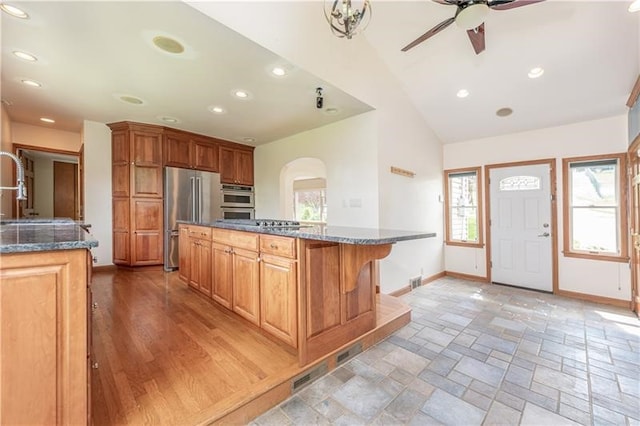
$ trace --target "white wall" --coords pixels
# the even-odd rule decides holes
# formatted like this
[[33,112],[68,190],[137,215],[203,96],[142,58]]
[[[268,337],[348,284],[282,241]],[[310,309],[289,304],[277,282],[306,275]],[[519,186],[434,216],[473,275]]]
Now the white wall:
[[75,152],[79,152],[82,143],[80,133],[59,130],[41,126],[36,126],[13,121],[11,129],[12,131],[12,142],[16,144]]
[[325,163],[317,158],[303,157],[286,164],[281,170],[280,177],[280,213],[274,217],[289,219],[295,219],[294,215],[293,200],[293,184],[295,180],[319,178],[325,179],[325,186],[327,174]]
[[[328,225],[376,227],[378,223],[378,203],[377,150],[370,147],[371,140],[375,140],[375,111],[283,139],[274,143],[258,146],[255,151],[255,173],[256,217],[280,217],[284,214],[281,210],[280,175],[282,168],[295,159],[306,157],[318,158],[326,165]],[[350,200],[359,200],[362,207],[350,207]]]
[[[397,243],[388,257],[381,262],[381,291],[390,292],[408,285],[408,279],[422,273],[427,277],[443,271],[442,226],[442,206],[437,200],[442,188],[441,144],[409,101],[401,85],[380,58],[365,37],[355,37],[351,40],[339,39],[332,34],[323,19],[316,19],[322,12],[322,1],[242,2],[186,2],[190,5],[291,62],[374,107],[375,111],[334,124],[354,137],[346,138],[334,128],[318,129],[258,147],[256,151],[256,211],[261,215],[277,214],[279,191],[275,168],[297,157],[318,157],[327,163],[327,188],[341,188],[339,193],[328,192],[329,222],[333,224],[394,228],[437,232],[439,237],[428,240]],[[414,171],[417,175],[413,180],[388,173],[390,165]],[[362,207],[341,207],[344,198],[350,206],[352,200],[362,199]],[[299,42],[299,35],[305,33],[304,48]],[[354,126],[361,126],[366,135],[356,131]],[[364,176],[359,175],[357,170],[367,170]],[[252,14],[245,14],[249,6]],[[304,22],[304,30],[298,27]]]
[[112,265],[112,213],[111,190],[112,183],[111,178],[111,131],[105,124],[84,120],[82,138],[84,145],[84,163],[85,223],[91,224],[91,234],[99,241],[99,247],[92,249],[93,254],[98,260],[95,266]]
[[33,208],[34,212],[39,213],[37,217],[44,218],[50,218],[54,216],[53,205],[54,179],[53,160],[42,157],[34,157],[34,168],[35,172],[34,179],[34,193],[29,195],[33,197]]
[[[623,115],[613,117],[568,125],[445,145],[443,150],[444,168],[449,169],[548,158],[556,158],[558,225],[558,247],[559,289],[569,291],[629,301],[631,297],[629,265],[625,263],[569,258],[562,256],[563,234],[562,211],[562,157],[568,157],[627,152],[627,117]],[[445,250],[445,270],[450,271],[486,277],[485,265],[486,253],[484,249],[478,249],[447,246]]]

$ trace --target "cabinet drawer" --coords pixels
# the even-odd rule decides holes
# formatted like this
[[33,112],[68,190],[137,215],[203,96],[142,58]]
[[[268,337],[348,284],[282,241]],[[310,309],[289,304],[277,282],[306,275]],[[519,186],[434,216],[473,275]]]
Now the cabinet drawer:
[[216,228],[213,228],[212,232],[213,240],[216,242],[229,245],[233,247],[242,248],[253,251],[258,251],[258,243],[259,235],[254,233],[239,231]]
[[296,258],[296,239],[292,238],[268,235],[260,235],[260,251],[263,253],[272,254],[278,256],[282,256],[292,258]]
[[190,225],[188,229],[189,229],[189,237],[211,241],[212,235],[212,229],[208,227],[200,226],[196,226]]

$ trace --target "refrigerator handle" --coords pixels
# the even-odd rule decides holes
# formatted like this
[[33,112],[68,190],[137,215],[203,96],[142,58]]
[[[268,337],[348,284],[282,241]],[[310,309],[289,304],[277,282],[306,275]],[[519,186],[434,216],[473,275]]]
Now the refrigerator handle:
[[196,178],[196,183],[197,203],[196,208],[197,220],[198,224],[201,220],[202,212],[201,213],[202,199],[201,201],[202,195],[201,178],[197,177]]
[[192,205],[191,204],[190,220],[194,222],[196,221],[196,200],[195,183],[195,179],[194,177],[190,177],[190,186]]

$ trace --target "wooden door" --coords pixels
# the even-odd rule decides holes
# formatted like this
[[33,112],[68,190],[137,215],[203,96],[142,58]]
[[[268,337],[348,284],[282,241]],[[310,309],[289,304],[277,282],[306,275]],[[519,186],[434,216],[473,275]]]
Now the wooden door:
[[297,348],[297,266],[296,261],[285,258],[267,255],[262,255],[260,265],[260,310],[261,328],[265,330],[292,346]]
[[78,168],[77,164],[54,161],[53,166],[54,176],[53,180],[54,194],[54,203],[53,207],[54,217],[77,219],[77,200],[78,196],[77,191],[77,184]]
[[124,130],[114,130],[112,133],[112,197],[129,197],[130,191],[130,146],[128,136],[128,132]]
[[228,309],[232,309],[233,289],[233,265],[231,248],[229,246],[217,243],[212,243],[212,299]]
[[629,185],[628,193],[630,209],[630,232],[632,245],[631,258],[632,309],[640,316],[640,296],[639,292],[640,270],[640,161],[638,147],[632,145],[628,154],[630,176],[629,177]]
[[163,264],[163,201],[154,199],[143,199],[134,198],[131,203],[131,264],[135,266],[150,265],[158,265]]
[[259,307],[260,299],[258,254],[257,252],[233,248],[233,311],[245,318],[256,325],[260,325],[260,316]]
[[199,291],[208,296],[211,297],[212,276],[212,269],[211,265],[212,259],[212,245],[211,241],[199,240],[197,246],[197,251],[196,256],[198,257],[197,266],[198,266],[197,270],[192,271],[192,275],[197,273],[198,277],[198,287]]

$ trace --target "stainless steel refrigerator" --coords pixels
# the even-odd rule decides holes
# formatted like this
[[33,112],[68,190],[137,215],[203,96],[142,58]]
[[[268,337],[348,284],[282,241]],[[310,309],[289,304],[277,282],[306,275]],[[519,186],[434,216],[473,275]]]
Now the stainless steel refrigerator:
[[220,175],[215,173],[170,167],[164,167],[164,228],[165,232],[164,247],[164,269],[168,271],[178,269],[179,236],[178,225],[179,220],[191,221],[201,223],[209,223],[221,217],[221,196]]

